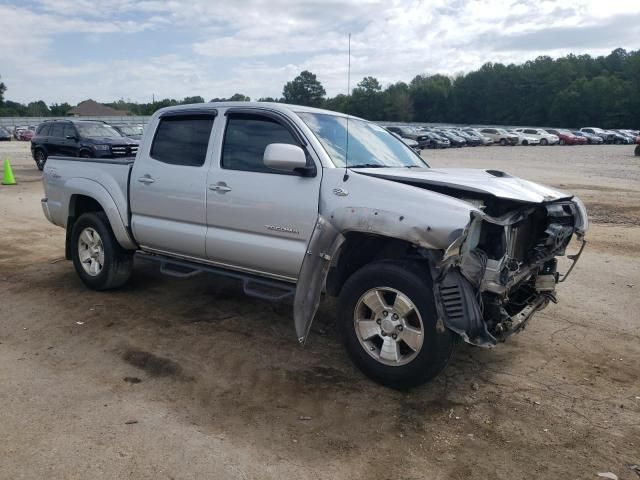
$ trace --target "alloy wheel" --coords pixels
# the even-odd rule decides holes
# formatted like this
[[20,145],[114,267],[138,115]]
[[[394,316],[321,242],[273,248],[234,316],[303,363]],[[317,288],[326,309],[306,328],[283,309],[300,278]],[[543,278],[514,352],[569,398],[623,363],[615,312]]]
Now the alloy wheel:
[[358,340],[365,351],[380,363],[391,366],[399,366],[404,365],[412,361],[422,349],[424,338],[424,326],[422,318],[416,306],[407,295],[395,289],[388,287],[376,287],[365,292],[357,302],[354,312],[354,327]]
[[100,274],[104,266],[104,248],[102,240],[96,230],[90,227],[86,227],[81,233],[78,239],[78,250],[80,262],[85,272],[91,276],[96,276]]

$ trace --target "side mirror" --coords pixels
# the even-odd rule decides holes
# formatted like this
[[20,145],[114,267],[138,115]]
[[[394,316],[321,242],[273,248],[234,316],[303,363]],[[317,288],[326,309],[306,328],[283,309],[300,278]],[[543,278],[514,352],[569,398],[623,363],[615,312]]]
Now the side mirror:
[[296,172],[303,176],[311,176],[315,175],[315,167],[307,167],[306,156],[302,148],[298,146],[289,144],[274,143],[268,145],[264,151],[263,162],[267,167],[278,170],[289,172]]

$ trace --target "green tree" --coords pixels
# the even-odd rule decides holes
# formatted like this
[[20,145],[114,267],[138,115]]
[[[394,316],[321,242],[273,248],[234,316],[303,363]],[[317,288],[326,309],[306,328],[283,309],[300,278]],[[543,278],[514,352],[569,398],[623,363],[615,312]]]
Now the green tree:
[[370,76],[364,78],[353,91],[351,97],[349,105],[349,113],[371,120],[379,120],[383,118],[383,104],[384,100],[381,92],[382,88],[379,82],[376,78]]
[[179,103],[184,105],[189,104],[205,103],[205,101],[203,97],[199,96],[192,96],[190,97],[186,97]]
[[[0,105],[2,105],[4,100],[4,94],[6,90],[6,87],[4,83],[0,81]],[[1,79],[1,75],[0,77]]]
[[235,93],[235,94],[231,96],[228,100],[231,101],[251,101],[251,99],[250,97],[240,93]]
[[384,119],[391,121],[413,121],[413,106],[409,92],[409,86],[403,82],[398,82],[391,85],[384,91],[384,98],[383,115]]
[[283,89],[283,95],[285,103],[302,105],[316,107],[322,106],[326,92],[323,86],[317,79],[315,74],[305,70],[292,81],[286,83]]
[[426,75],[418,75],[410,82],[409,89],[416,120],[420,121],[439,122],[446,121],[449,117],[449,111],[450,107],[449,98],[451,94],[452,84],[449,77],[442,75],[424,76]]
[[334,97],[327,99],[324,104],[324,108],[326,109],[343,113],[350,113],[349,106],[350,100],[349,96],[343,94],[339,94]]
[[50,116],[50,111],[48,107],[44,101],[40,100],[35,102],[30,102],[27,106],[27,115],[37,117]]
[[50,114],[53,116],[65,116],[69,113],[68,112],[72,107],[68,103],[64,102],[65,103],[59,104],[55,103],[50,105]]

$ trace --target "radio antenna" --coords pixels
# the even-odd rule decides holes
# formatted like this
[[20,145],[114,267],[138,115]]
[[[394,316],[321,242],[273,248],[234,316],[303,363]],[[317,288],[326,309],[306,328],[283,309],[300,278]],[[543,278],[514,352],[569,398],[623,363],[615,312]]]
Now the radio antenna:
[[348,172],[349,141],[349,115],[350,97],[351,93],[350,88],[350,80],[351,46],[351,33],[349,33],[348,40],[348,64],[347,87],[347,103],[346,133],[346,137],[345,160],[345,171],[343,179],[343,183],[347,181],[349,177]]

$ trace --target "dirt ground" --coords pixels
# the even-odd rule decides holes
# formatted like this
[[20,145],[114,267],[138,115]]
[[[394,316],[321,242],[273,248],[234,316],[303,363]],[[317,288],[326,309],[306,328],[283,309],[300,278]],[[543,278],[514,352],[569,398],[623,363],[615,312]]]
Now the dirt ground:
[[0,144],[0,159],[11,158],[19,186],[0,186],[0,478],[51,479],[135,478],[140,479],[597,479],[597,472],[613,472],[621,479],[638,480],[640,474],[629,467],[640,464],[640,166],[631,146],[535,147],[484,147],[424,152],[431,165],[495,168],[571,191],[583,198],[591,213],[590,243],[570,279],[559,287],[559,302],[538,315],[526,330],[494,350],[482,350],[460,344],[450,365],[436,381],[407,393],[392,391],[369,382],[351,365],[335,337],[332,302],[324,302],[306,348],[296,345],[290,304],[272,304],[244,297],[237,283],[206,276],[182,280],[160,276],[155,266],[139,262],[127,288],[107,293],[90,292],[79,281],[70,262],[63,261],[64,231],[47,223],[40,210],[41,182],[25,143]]

